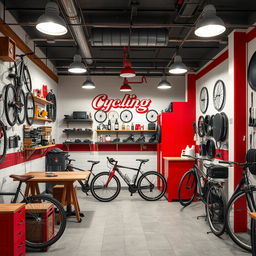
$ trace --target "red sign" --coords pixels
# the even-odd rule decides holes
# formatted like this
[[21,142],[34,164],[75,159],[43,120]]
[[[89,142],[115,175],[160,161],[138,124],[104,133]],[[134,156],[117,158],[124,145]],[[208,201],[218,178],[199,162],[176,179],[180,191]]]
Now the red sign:
[[144,113],[148,112],[149,108],[150,105],[152,101],[149,99],[138,99],[136,95],[134,94],[125,94],[123,98],[121,99],[112,99],[108,98],[108,95],[104,94],[99,94],[93,99],[92,104],[93,109],[98,110],[102,110],[106,112],[109,112],[112,108],[116,109],[117,108],[133,108],[137,111],[136,112],[141,114]]

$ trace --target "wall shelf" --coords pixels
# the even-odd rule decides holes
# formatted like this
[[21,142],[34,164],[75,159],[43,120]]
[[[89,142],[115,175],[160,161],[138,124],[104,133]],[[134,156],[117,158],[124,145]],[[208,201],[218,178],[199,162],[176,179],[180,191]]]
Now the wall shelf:
[[97,150],[99,150],[99,146],[102,145],[115,145],[116,147],[116,151],[118,151],[120,145],[136,145],[140,146],[140,150],[142,151],[144,146],[149,145],[156,145],[159,143],[155,142],[152,143],[148,142],[142,142],[144,143],[140,142],[97,142],[95,143]]
[[43,105],[54,104],[52,102],[45,99],[37,96],[33,96],[35,102]]
[[52,122],[52,119],[41,117],[34,117],[34,120],[39,121],[47,122],[45,121],[49,122]]
[[41,150],[41,155],[43,155],[48,149],[49,148],[57,146],[55,144],[51,144],[51,145],[42,146],[34,147],[27,147],[23,148],[23,149],[26,154],[26,160],[27,160],[34,154],[36,150]]
[[86,122],[89,123],[94,121],[91,119],[81,119],[67,118],[62,119],[67,122]]
[[97,133],[155,133],[158,131],[156,130],[96,130]]
[[92,142],[65,142],[62,144],[66,146],[68,151],[69,151],[70,147],[70,146],[75,145],[88,145],[90,149],[91,152],[91,148]]
[[94,132],[90,131],[86,131],[72,130],[63,130],[63,133],[68,133],[83,134],[91,134]]

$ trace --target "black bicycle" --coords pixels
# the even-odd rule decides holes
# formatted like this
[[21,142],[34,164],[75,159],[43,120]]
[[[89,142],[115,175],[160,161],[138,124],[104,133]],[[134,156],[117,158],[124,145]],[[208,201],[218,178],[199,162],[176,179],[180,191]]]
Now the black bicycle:
[[[9,84],[6,86],[4,100],[4,105],[6,116],[7,121],[10,126],[12,126],[18,121],[19,125],[20,124],[24,123],[25,119],[29,125],[33,125],[32,124],[34,120],[35,108],[35,104],[33,96],[31,92],[32,88],[32,84],[30,75],[27,66],[25,65],[24,58],[27,55],[32,55],[33,53],[18,55],[17,56],[21,58],[13,64],[15,65],[9,69],[9,78],[13,78],[14,84],[15,85]],[[29,91],[25,94],[23,88],[25,87]]]
[[2,121],[0,119],[0,163],[3,162],[4,159],[6,154],[7,148],[7,139],[6,128]]
[[[103,202],[107,202],[111,201],[117,197],[120,192],[121,188],[121,184],[119,178],[115,175],[116,171],[128,186],[128,189],[131,194],[138,192],[141,197],[146,200],[150,201],[154,201],[158,200],[163,197],[166,191],[167,187],[167,183],[164,177],[159,173],[155,171],[150,171],[143,173],[141,170],[142,165],[149,161],[148,159],[136,159],[136,161],[140,162],[139,167],[135,168],[118,165],[118,161],[107,157],[108,162],[111,166],[110,171],[108,172],[100,172],[92,179],[91,184],[91,192],[94,197],[98,200]],[[123,173],[120,169],[126,169],[136,171],[136,173],[131,180],[128,175]]]
[[53,217],[54,225],[54,229],[50,230],[53,232],[49,238],[51,238],[47,241],[41,241],[35,237],[31,236],[26,238],[26,244],[28,247],[41,249],[49,246],[53,244],[60,239],[65,230],[66,226],[66,214],[60,202],[53,198],[45,195],[37,195],[25,197],[21,190],[22,183],[30,180],[34,176],[26,175],[10,175],[10,177],[19,182],[16,192],[0,192],[0,195],[5,196],[15,196],[10,203],[16,203],[18,199],[19,195],[21,195],[23,199],[22,198],[22,203],[28,204],[29,211],[26,211],[26,222],[29,227],[31,234],[35,234],[38,229],[47,224],[51,216],[48,216],[48,219],[43,218],[41,213],[40,206],[38,209],[38,204],[40,203],[52,205],[54,206],[54,211],[51,213],[55,215]]
[[256,170],[256,162],[251,162],[241,163],[229,161],[219,161],[219,163],[226,164],[231,166],[236,165],[240,166],[243,170],[242,177],[233,194],[229,200],[227,204],[225,215],[225,219],[226,229],[228,233],[234,242],[242,248],[250,252],[252,248],[251,243],[251,227],[250,220],[248,216],[248,212],[256,212],[256,205],[255,201],[256,197],[256,186],[252,185],[249,180],[248,171],[252,169]]
[[[88,193],[91,189],[90,182],[90,178],[95,176],[95,173],[94,175],[93,170],[94,166],[100,163],[100,161],[98,161],[88,160],[87,162],[91,163],[91,167],[89,171],[90,173],[88,179],[84,181],[79,181],[77,182],[81,185],[81,189],[87,196],[88,194]],[[70,159],[69,157],[68,159],[69,155],[66,160],[68,161],[65,171],[71,171],[71,172],[76,170],[81,171],[86,171],[82,169],[77,167],[73,166],[72,161],[75,161],[75,159]]]

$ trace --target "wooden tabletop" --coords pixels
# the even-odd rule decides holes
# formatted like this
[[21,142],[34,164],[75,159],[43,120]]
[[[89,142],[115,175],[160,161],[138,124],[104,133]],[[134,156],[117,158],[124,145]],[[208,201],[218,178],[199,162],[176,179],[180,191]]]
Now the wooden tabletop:
[[9,204],[5,203],[7,204],[2,203],[1,205],[0,203],[0,214],[9,213],[14,213],[18,211],[20,209],[26,205],[23,203],[15,203],[11,204],[7,203]]
[[26,211],[39,213],[40,212],[45,212],[53,206],[53,204],[49,203],[29,203],[31,204],[26,204],[25,209],[26,207]]
[[256,219],[256,212],[249,212],[249,216],[254,219]]
[[194,161],[194,159],[190,158],[175,157],[163,157],[164,160],[171,161]]
[[87,180],[90,173],[89,171],[85,171],[81,172],[50,172],[53,173],[58,176],[52,177],[47,177],[45,172],[29,172],[24,175],[31,175],[35,177],[31,179],[26,182],[45,182],[43,183],[52,182],[69,182],[67,181],[73,182],[79,180]]

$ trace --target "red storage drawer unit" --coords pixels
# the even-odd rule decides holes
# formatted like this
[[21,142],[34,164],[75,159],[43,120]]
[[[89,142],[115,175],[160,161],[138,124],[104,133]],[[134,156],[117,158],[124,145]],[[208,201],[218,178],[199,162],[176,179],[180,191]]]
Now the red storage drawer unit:
[[18,203],[16,204],[0,204],[0,225],[1,229],[0,236],[0,255],[7,256],[26,256],[26,236],[25,213],[25,204]]
[[164,165],[164,169],[165,177],[167,181],[167,188],[166,197],[169,202],[173,201],[174,200],[178,200],[178,189],[180,181],[182,177],[187,171],[193,167],[194,161],[193,159],[189,159],[178,157],[163,157],[164,161],[165,161]]

